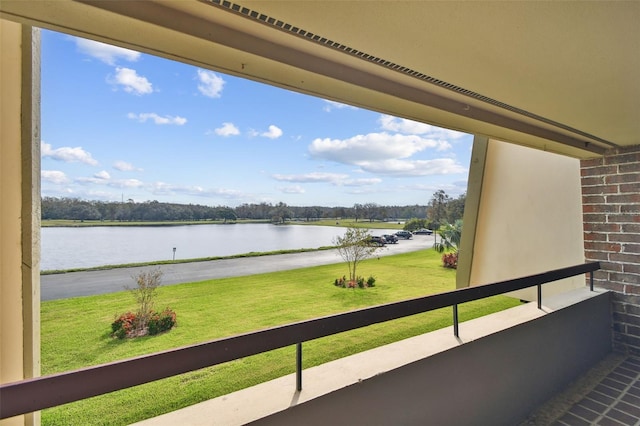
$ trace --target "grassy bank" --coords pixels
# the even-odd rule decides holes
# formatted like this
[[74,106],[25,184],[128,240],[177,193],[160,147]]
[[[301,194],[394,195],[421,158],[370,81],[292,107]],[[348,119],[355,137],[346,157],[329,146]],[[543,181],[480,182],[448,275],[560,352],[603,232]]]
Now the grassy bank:
[[[41,227],[75,227],[116,226],[174,226],[197,225],[230,225],[256,223],[260,223],[267,224],[272,222],[268,220],[257,220],[239,219],[234,222],[219,220],[181,221],[113,221],[91,220],[82,221],[78,220],[41,220]],[[375,221],[348,219],[322,219],[324,220],[300,221],[287,221],[284,225],[306,225],[327,226],[350,227],[348,226],[376,229],[402,229],[403,225],[396,222],[387,222]]]
[[99,220],[74,220],[66,219],[46,220],[41,221],[41,227],[84,227],[107,226],[173,226],[196,225],[209,225],[214,224],[229,225],[247,223],[269,223],[269,220],[238,220],[233,222],[220,220],[177,221],[121,221]]
[[47,270],[41,271],[41,275],[59,274],[84,271],[90,271],[107,270],[121,268],[167,265],[181,263],[190,263],[208,261],[227,259],[232,259],[282,254],[302,253],[304,252],[324,250],[334,249],[336,247],[330,246],[311,249],[309,248],[286,250],[280,250],[265,252],[251,252],[226,256],[219,256],[200,258],[173,260],[163,260],[147,262],[108,265],[85,268],[74,268],[59,270]]
[[[42,302],[42,374],[48,374],[140,355],[325,315],[451,290],[455,288],[455,271],[440,267],[440,255],[432,250],[421,251],[367,260],[359,267],[360,275],[377,277],[376,287],[367,289],[344,289],[333,286],[334,279],[347,273],[345,264],[336,264],[244,277],[221,279],[159,288],[158,308],[169,306],[178,313],[178,327],[163,335],[125,340],[114,340],[109,335],[111,322],[116,314],[136,309],[131,295],[125,292],[46,302]],[[289,347],[140,386],[42,411],[43,425],[76,425],[99,424],[122,425],[148,418],[294,372],[295,368],[295,347]],[[304,364],[306,368],[385,344],[451,325],[451,309],[444,309],[304,343]],[[463,321],[517,305],[517,301],[506,296],[460,305],[460,316]]]

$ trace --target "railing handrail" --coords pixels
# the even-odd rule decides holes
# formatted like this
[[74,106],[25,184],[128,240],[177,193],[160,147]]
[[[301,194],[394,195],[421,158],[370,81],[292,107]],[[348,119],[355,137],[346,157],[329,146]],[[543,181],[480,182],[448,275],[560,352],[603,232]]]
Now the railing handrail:
[[531,287],[590,272],[600,269],[600,262],[591,262],[506,281],[459,289],[403,301],[390,303],[308,320],[183,347],[90,367],[0,385],[0,419],[44,409],[142,384],[287,346],[387,321]]

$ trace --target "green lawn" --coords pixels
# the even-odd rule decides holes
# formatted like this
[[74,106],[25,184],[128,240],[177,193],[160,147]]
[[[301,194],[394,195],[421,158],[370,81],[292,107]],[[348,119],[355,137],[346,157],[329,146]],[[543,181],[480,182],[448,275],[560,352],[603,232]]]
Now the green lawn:
[[[376,287],[367,289],[344,289],[333,286],[334,279],[347,273],[346,264],[338,264],[236,278],[221,279],[159,288],[157,308],[170,307],[178,313],[178,326],[169,332],[158,336],[114,341],[108,334],[115,315],[136,308],[132,296],[127,292],[46,302],[42,302],[42,374],[48,374],[140,355],[316,317],[455,289],[455,271],[441,268],[439,255],[433,249],[416,252],[370,259],[359,265],[359,275],[377,277]],[[42,422],[46,425],[123,425],[171,411],[287,374],[295,372],[295,347],[292,346],[167,379],[43,411]],[[305,368],[375,347],[450,325],[452,314],[449,308],[307,342],[303,346]],[[501,296],[459,306],[460,317],[462,321],[518,305],[517,300]]]

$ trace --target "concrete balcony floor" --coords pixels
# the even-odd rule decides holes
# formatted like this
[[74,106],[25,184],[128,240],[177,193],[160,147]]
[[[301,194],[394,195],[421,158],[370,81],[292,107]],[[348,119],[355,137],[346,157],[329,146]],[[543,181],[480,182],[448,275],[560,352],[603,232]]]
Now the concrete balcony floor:
[[582,376],[564,391],[553,398],[542,406],[519,426],[568,426],[599,425],[608,426],[631,425],[640,426],[640,357],[631,355],[612,353]]
[[[150,419],[135,424],[140,426],[197,425],[243,425],[248,423],[265,425],[304,424],[311,425],[342,424],[425,424],[425,412],[430,424],[475,425],[479,424],[516,425],[530,413],[534,414],[521,426],[530,425],[640,424],[632,411],[639,406],[640,388],[636,383],[640,375],[640,358],[625,357],[611,353],[610,301],[607,292],[590,292],[584,288],[546,299],[542,310],[530,303],[461,324],[461,338],[454,337],[450,327],[333,361],[303,371],[303,392],[296,392],[293,374]],[[565,389],[572,377],[581,377],[566,391],[544,404],[548,396]]]

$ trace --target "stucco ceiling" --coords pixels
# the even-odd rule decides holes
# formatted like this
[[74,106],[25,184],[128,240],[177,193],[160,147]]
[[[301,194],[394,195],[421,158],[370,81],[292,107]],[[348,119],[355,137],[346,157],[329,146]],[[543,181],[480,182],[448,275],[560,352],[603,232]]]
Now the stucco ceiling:
[[92,38],[299,91],[396,115],[579,157],[589,157],[611,147],[640,144],[640,2],[331,1],[199,0],[128,2],[92,1],[1,1],[0,10],[4,18]]

